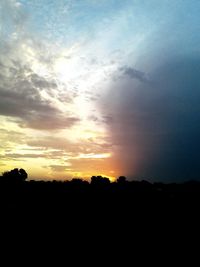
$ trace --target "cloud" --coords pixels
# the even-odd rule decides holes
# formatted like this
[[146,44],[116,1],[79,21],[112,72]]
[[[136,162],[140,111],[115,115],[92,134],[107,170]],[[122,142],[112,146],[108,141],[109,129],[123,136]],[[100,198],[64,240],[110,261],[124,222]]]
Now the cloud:
[[[23,133],[12,130],[0,129],[1,138],[2,137],[6,137],[4,138],[10,141],[14,141],[12,142],[17,141],[17,142],[19,141],[15,139],[21,138],[20,139],[25,137],[25,135]],[[10,139],[12,140],[9,140]]]
[[[66,128],[71,127],[79,121],[79,118],[73,116],[65,113],[60,110],[49,100],[42,97],[41,92],[43,90],[51,89],[57,87],[54,81],[49,81],[32,72],[26,67],[21,67],[20,64],[15,62],[15,68],[11,67],[7,67],[8,77],[4,76],[0,82],[0,115],[13,117],[17,118],[20,126],[32,128],[42,130],[50,130]],[[15,73],[14,77],[10,78],[11,72]],[[0,66],[0,71],[4,68]]]
[[148,80],[147,76],[144,72],[140,71],[128,66],[122,66],[124,67],[120,67],[119,70],[122,74],[123,75],[130,77],[128,78],[139,80],[141,82],[147,82]]
[[3,163],[0,163],[0,166],[7,166]]
[[87,118],[89,121],[93,121],[96,125],[100,124],[98,125],[108,124],[108,125],[112,123],[113,123],[113,117],[109,115],[103,115],[103,112],[100,117],[98,117],[94,115],[87,116],[89,117]]
[[[25,144],[26,142],[26,138],[27,138],[26,134],[22,133],[12,130],[0,129],[0,137],[1,143],[0,147],[1,151],[9,152],[8,151],[9,149],[13,149],[14,148],[19,144]],[[4,125],[2,122],[1,127],[4,127]]]
[[21,93],[20,90],[16,91],[5,90],[0,87],[0,115],[14,117],[19,119],[17,121],[20,126],[25,127],[41,130],[52,130],[66,128],[70,127],[77,123],[80,119],[76,117],[71,116],[67,114],[65,114],[55,107],[54,107],[47,101],[42,99],[39,94],[37,90],[32,89],[28,88],[26,94],[22,91]]
[[[8,156],[12,154],[15,160],[25,155],[24,149],[27,145],[34,148],[48,160],[52,158],[57,160],[53,166],[59,166],[59,156],[64,161],[73,160],[73,169],[89,170],[91,159],[77,159],[82,155],[95,155],[113,152],[116,163],[115,169],[121,169],[121,175],[144,177],[158,177],[163,179],[184,176],[198,177],[198,158],[194,148],[199,148],[198,137],[199,105],[198,80],[199,60],[197,56],[199,52],[199,1],[160,1],[154,0],[150,1],[116,1],[115,6],[112,1],[104,1],[99,4],[96,0],[77,3],[73,1],[59,4],[53,0],[51,4],[35,3],[30,4],[24,1],[22,6],[17,0],[1,0],[0,6],[0,115],[6,123],[2,126],[7,130],[13,127],[24,132],[24,136],[9,132],[0,132],[6,149],[15,146],[17,150],[5,151]],[[93,165],[109,171],[111,166],[103,160],[95,160],[91,163],[102,162],[106,165]],[[101,140],[92,136],[108,134],[110,138]],[[26,152],[31,157],[34,152]]]
[[113,123],[113,117],[109,115],[104,115],[103,118],[104,123],[109,124]]
[[71,171],[70,167],[69,169],[70,164],[66,164],[68,165],[51,165],[47,166],[50,167],[52,171],[57,172],[62,172]]
[[23,158],[21,159],[32,158],[43,158],[46,156],[43,154],[30,154],[26,153],[28,154],[14,153],[5,153],[4,156],[5,159],[19,159]]
[[30,32],[29,25],[26,21],[25,17],[26,15],[25,11],[20,3],[14,0],[0,1],[0,11],[3,17],[6,13],[7,18],[2,19],[0,29],[0,35],[3,42],[0,46],[0,115],[14,118],[16,123],[23,128],[30,128],[40,130],[55,130],[69,128],[78,123],[80,119],[78,115],[72,114],[69,106],[68,110],[63,108],[64,103],[73,104],[74,92],[62,91],[64,85],[58,84],[57,78],[54,72],[53,76],[53,65],[57,54],[52,55],[50,45],[44,40],[40,40]]
[[55,81],[46,79],[43,77],[42,77],[35,73],[31,73],[28,78],[29,78],[29,79],[33,86],[41,90],[44,89],[52,89],[57,88],[57,83]]
[[92,138],[91,140],[91,138],[87,140],[78,140],[75,142],[71,142],[69,139],[60,137],[48,136],[43,137],[45,138],[37,138],[30,140],[27,141],[27,145],[31,147],[49,149],[54,149],[58,151],[52,153],[56,153],[57,157],[58,155],[72,157],[77,157],[81,154],[88,154],[92,153],[95,154],[108,153],[113,145],[108,141],[106,140],[96,140]]

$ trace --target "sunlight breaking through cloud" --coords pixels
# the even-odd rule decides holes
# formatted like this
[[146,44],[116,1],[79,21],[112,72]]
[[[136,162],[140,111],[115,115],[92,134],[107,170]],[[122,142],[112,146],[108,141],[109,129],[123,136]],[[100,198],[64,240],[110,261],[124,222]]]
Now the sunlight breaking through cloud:
[[[0,156],[3,162],[0,166],[2,170],[20,165],[25,168],[30,169],[31,177],[60,178],[68,178],[79,175],[86,177],[97,172],[113,177],[122,174],[127,175],[132,179],[138,176],[161,177],[161,179],[178,179],[183,175],[198,176],[199,164],[193,148],[199,145],[197,136],[199,131],[197,123],[199,116],[198,100],[199,77],[199,16],[200,6],[197,0],[185,1],[153,0],[107,1],[78,1],[64,0],[60,1],[18,0],[0,0],[0,114],[1,122],[0,135],[1,139]],[[174,165],[172,158],[175,152],[178,164]],[[180,164],[185,161],[189,164]]]

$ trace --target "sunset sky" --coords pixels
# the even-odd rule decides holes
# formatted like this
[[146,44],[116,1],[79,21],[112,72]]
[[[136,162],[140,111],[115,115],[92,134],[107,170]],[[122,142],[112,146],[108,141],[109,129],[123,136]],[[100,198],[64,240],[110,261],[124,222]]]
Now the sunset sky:
[[147,179],[153,181],[181,181],[191,179],[200,179],[200,44],[200,0],[195,0],[0,0],[0,172],[18,167],[27,170],[30,179],[70,179],[74,177],[88,178],[94,175],[102,175],[112,178],[124,175],[131,179]]

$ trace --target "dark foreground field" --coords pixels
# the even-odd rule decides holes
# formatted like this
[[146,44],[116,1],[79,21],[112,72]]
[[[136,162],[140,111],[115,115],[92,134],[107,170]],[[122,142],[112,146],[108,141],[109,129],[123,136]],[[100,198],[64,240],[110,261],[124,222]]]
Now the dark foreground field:
[[[33,252],[37,254],[40,247],[41,255],[46,247],[54,255],[55,248],[62,252],[69,258],[71,251],[76,252],[74,262],[79,259],[80,252],[84,250],[88,260],[92,251],[98,261],[107,255],[117,257],[121,255],[126,255],[124,259],[130,256],[132,261],[136,258],[136,251],[143,251],[143,256],[147,251],[152,251],[151,256],[156,259],[158,254],[163,256],[162,260],[169,258],[169,251],[173,251],[177,256],[177,249],[181,244],[185,247],[190,247],[198,241],[199,228],[200,198],[200,182],[190,182],[182,184],[152,184],[145,181],[137,182],[128,182],[123,180],[113,183],[101,178],[94,178],[91,183],[80,180],[74,180],[70,182],[41,182],[0,179],[0,209],[1,223],[5,223],[1,230],[1,234],[4,233],[8,242],[8,251],[13,244],[14,248],[23,242],[25,251],[29,251],[30,242],[34,248]],[[110,249],[114,249],[114,254],[110,254]],[[190,238],[190,242],[186,242],[186,238]]]
[[69,182],[52,182],[20,181],[13,179],[2,178],[0,180],[0,206],[1,210],[6,210],[11,212],[36,213],[59,213],[65,216],[72,214],[79,216],[88,214],[89,216],[94,215],[98,216],[107,214],[107,216],[132,216],[139,213],[142,215],[147,214],[165,215],[174,213],[175,216],[179,213],[185,214],[192,213],[198,215],[200,199],[200,183],[193,181],[181,184],[174,184],[150,183],[146,181],[139,182],[135,181],[129,182],[123,179],[119,180],[118,182],[110,183],[108,179],[100,177],[94,177],[91,183],[79,179],[75,179]]

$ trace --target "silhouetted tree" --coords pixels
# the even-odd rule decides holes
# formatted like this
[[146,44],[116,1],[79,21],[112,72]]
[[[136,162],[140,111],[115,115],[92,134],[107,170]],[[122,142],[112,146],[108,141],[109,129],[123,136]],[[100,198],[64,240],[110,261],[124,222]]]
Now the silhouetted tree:
[[109,178],[100,176],[92,176],[91,179],[91,184],[96,185],[106,185],[110,184],[110,182]]
[[28,176],[27,172],[23,169],[22,168],[19,170],[19,174],[22,181],[25,181],[28,177]]
[[124,184],[126,181],[126,177],[125,176],[121,176],[117,179],[117,183]]
[[88,182],[82,179],[78,178],[73,178],[70,182],[71,184],[79,186],[83,185],[88,184]]
[[21,169],[16,168],[10,171],[7,171],[2,174],[3,176],[3,177],[17,181],[25,181],[28,177],[28,175],[25,170],[21,168]]

